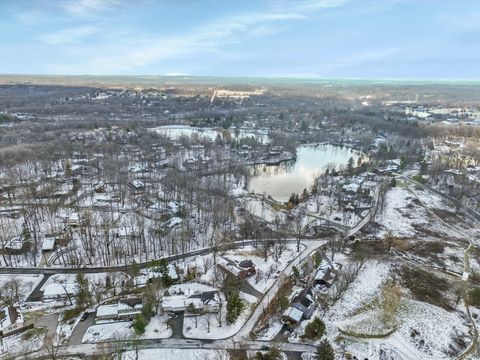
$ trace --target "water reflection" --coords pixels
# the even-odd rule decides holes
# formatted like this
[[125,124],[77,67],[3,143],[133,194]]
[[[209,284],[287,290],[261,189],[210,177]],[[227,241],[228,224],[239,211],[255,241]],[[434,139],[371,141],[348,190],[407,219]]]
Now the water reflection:
[[249,183],[249,191],[257,193],[264,193],[271,196],[278,201],[287,201],[292,193],[301,193],[305,188],[308,189],[313,183],[314,178],[318,175],[325,172],[327,167],[331,169],[335,167],[337,170],[346,166],[350,158],[353,158],[355,165],[361,153],[349,148],[330,145],[318,145],[314,146],[302,146],[297,149],[297,160],[285,162],[278,165],[258,165],[251,167],[251,171],[252,177]]
[[168,137],[173,140],[178,140],[183,137],[191,137],[191,136],[210,141],[215,141],[219,137],[223,140],[227,141],[233,139],[239,140],[242,139],[254,138],[260,142],[265,144],[269,142],[269,137],[267,132],[259,130],[241,129],[231,130],[208,128],[202,128],[180,125],[171,125],[167,126],[162,126],[150,129],[151,130]]

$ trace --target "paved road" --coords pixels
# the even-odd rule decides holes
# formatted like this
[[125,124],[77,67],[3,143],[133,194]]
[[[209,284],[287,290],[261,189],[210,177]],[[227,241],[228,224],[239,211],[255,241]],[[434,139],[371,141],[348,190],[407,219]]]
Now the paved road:
[[262,315],[265,309],[283,284],[283,281],[292,271],[293,266],[298,267],[300,263],[306,259],[311,253],[326,244],[326,240],[318,240],[316,241],[309,241],[301,252],[289,263],[280,276],[279,275],[273,284],[262,297],[254,310],[242,327],[233,338],[236,341],[246,341],[249,337],[251,332]]
[[[30,267],[4,267],[0,268],[0,274],[42,274],[52,276],[50,275],[61,273],[71,273],[75,274],[79,272],[86,273],[98,273],[112,271],[121,271],[125,272],[129,270],[129,265],[121,265],[117,266],[93,267],[81,267],[77,268],[67,267],[38,268]],[[221,245],[216,247],[208,247],[195,250],[181,254],[165,256],[159,259],[165,259],[169,262],[185,259],[190,257],[203,255],[211,253],[215,249],[218,251],[222,251],[237,248],[241,248],[247,245],[252,245],[259,241],[257,240],[243,240],[241,241],[237,241],[230,244]],[[292,243],[296,243],[296,239],[289,238],[287,239],[271,239],[272,242],[281,241]],[[147,268],[150,264],[151,260],[146,262],[138,263],[140,268]],[[305,239],[301,241],[307,241],[316,240],[318,239]]]
[[43,291],[40,290],[41,288],[52,274],[44,274],[43,278],[32,291],[28,297],[27,297],[26,301],[29,302],[41,301],[43,296]]
[[[237,348],[241,346],[246,349],[251,350],[262,350],[265,346],[269,346],[269,342],[253,341],[248,341],[240,343],[229,340],[206,341],[183,339],[163,339],[161,340],[140,340],[136,343],[139,350],[148,349],[197,349],[199,348],[217,350],[228,350]],[[92,356],[100,354],[106,354],[115,352],[118,346],[117,342],[112,341],[96,344],[84,344],[62,347],[58,350],[58,355],[67,356]],[[302,344],[286,343],[284,344],[277,344],[280,350],[288,353],[291,358],[298,359],[302,352],[313,352],[316,350],[315,346]],[[40,358],[44,355],[46,355],[45,351],[41,351],[34,354],[34,358]],[[133,344],[125,343],[123,347],[127,350],[134,349]],[[32,354],[20,356],[16,359],[32,359]]]

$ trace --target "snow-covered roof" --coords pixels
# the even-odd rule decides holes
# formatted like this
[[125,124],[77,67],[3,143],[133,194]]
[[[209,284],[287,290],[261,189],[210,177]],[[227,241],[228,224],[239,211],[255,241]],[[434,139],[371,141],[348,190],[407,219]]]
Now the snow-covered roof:
[[45,238],[42,245],[42,250],[47,251],[49,251],[53,250],[55,243],[55,239],[53,238]]
[[177,295],[173,296],[167,296],[162,299],[162,307],[164,308],[181,310],[187,308],[191,303],[195,309],[199,309],[203,308],[203,303],[201,298],[191,298],[184,295]]
[[219,290],[211,286],[199,283],[193,282],[189,282],[191,283],[186,283],[174,285],[169,288],[169,293],[172,294],[183,294],[187,296],[190,296],[200,294],[204,292],[215,291]]
[[324,277],[328,275],[333,266],[328,264],[327,264],[319,267],[315,276],[315,280],[320,280],[324,279]]
[[111,304],[109,305],[102,305],[98,306],[97,311],[97,317],[103,317],[114,316],[118,315],[118,304]]
[[283,314],[284,317],[287,317],[298,322],[300,322],[302,318],[303,314],[303,312],[293,307],[290,307],[286,309]]
[[355,183],[349,183],[351,184],[347,184],[343,186],[343,189],[346,191],[357,192],[357,191],[359,187],[359,185]]
[[220,258],[217,262],[218,262],[218,266],[219,265],[230,272],[232,275],[237,276],[240,274],[241,270],[241,269],[236,266],[232,263],[225,259]]

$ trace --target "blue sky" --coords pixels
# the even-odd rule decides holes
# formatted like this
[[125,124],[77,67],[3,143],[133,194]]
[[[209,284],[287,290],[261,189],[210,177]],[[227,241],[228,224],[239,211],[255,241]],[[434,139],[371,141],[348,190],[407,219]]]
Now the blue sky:
[[220,76],[265,76],[343,78],[471,79],[480,79],[480,1],[476,0],[300,0],[294,1],[204,0],[200,1],[116,0],[0,0],[0,73],[7,74],[175,75]]

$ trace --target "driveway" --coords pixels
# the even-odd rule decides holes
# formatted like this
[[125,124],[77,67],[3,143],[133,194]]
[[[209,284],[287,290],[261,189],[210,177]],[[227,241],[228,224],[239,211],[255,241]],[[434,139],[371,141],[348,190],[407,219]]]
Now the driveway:
[[84,335],[89,327],[95,324],[95,313],[93,312],[88,315],[87,319],[80,321],[74,329],[68,343],[70,345],[75,345],[82,344],[82,340]]
[[43,327],[47,329],[47,333],[46,336],[52,337],[55,335],[58,323],[58,319],[59,315],[60,314],[56,313],[54,314],[53,314],[42,316],[37,317],[26,321],[26,325],[28,325],[33,324],[35,328]]

